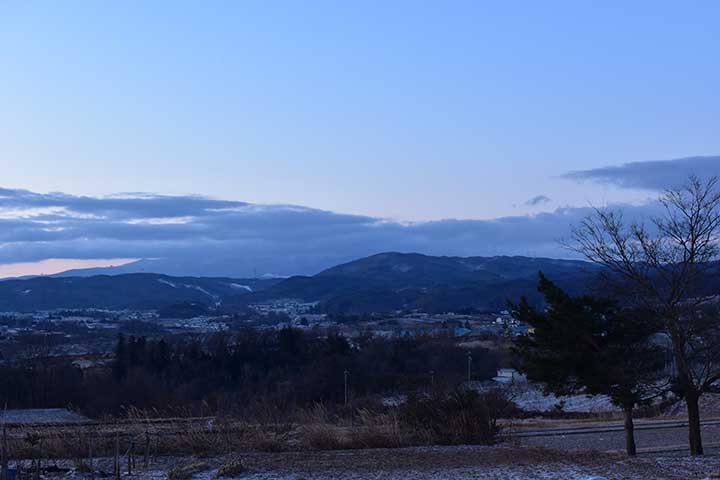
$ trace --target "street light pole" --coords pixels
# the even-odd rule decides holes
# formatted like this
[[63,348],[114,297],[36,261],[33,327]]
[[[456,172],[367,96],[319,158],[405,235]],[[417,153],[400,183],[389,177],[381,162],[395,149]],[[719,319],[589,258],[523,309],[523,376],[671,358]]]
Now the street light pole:
[[470,351],[468,351],[467,354],[467,358],[468,364],[467,366],[468,388],[471,381],[471,371],[472,357]]
[[348,378],[349,372],[346,368],[344,371],[344,403],[346,407],[348,404]]

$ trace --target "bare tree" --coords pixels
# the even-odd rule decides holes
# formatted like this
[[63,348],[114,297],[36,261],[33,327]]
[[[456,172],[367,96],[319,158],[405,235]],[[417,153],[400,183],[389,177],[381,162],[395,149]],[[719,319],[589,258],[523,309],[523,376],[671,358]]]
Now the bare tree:
[[720,192],[716,176],[704,182],[693,175],[684,187],[666,190],[660,198],[664,213],[646,222],[625,222],[621,212],[598,209],[573,228],[572,239],[565,245],[603,267],[604,283],[621,292],[626,302],[634,303],[652,311],[662,319],[672,347],[675,370],[676,391],[683,396],[687,406],[689,425],[689,443],[691,454],[700,456],[703,452],[700,425],[699,399],[720,377],[720,338],[715,306],[717,301],[707,283],[709,269],[717,270],[718,238],[720,231]]

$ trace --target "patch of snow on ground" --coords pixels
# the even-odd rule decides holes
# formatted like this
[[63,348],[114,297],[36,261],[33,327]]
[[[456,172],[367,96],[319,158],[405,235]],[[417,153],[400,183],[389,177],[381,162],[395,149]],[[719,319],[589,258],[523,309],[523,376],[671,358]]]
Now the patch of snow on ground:
[[565,412],[586,413],[619,412],[619,408],[613,405],[609,397],[602,395],[591,396],[582,395],[559,396],[552,394],[546,395],[543,391],[542,386],[528,381],[522,375],[510,375],[501,371],[494,381],[518,407],[527,412],[546,412],[560,409]]
[[607,412],[614,412],[621,411],[611,403],[609,396],[595,396],[579,395],[567,396],[545,395],[541,389],[531,387],[525,390],[511,393],[512,400],[523,410],[531,412],[546,412],[561,408],[564,412],[573,412],[577,413],[582,412],[594,413]]

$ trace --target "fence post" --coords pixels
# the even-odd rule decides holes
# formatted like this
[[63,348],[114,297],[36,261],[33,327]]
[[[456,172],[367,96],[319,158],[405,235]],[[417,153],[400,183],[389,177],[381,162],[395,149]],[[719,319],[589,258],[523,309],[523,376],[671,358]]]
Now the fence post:
[[89,467],[91,478],[91,480],[95,480],[95,475],[94,460],[93,456],[94,454],[93,450],[94,444],[94,437],[91,431],[89,438]]
[[43,441],[42,437],[41,437],[38,443],[39,449],[37,462],[36,467],[36,479],[39,480],[40,478],[40,473],[42,468],[43,448]]
[[127,462],[127,467],[128,475],[132,474],[133,452],[133,444],[132,437],[129,437],[128,440]]
[[38,457],[35,462],[35,467],[34,476],[35,480],[39,480],[40,478],[40,467],[41,469],[40,462],[40,457]]
[[2,454],[0,476],[0,480],[8,480],[8,468],[9,456],[7,436],[7,430],[6,426],[3,421],[2,432]]
[[150,439],[148,430],[146,428],[145,437],[145,441],[144,462],[144,468],[146,471],[149,467],[150,449]]
[[120,480],[120,472],[119,449],[119,434],[120,433],[116,432],[115,440],[114,459],[114,473],[116,480]]

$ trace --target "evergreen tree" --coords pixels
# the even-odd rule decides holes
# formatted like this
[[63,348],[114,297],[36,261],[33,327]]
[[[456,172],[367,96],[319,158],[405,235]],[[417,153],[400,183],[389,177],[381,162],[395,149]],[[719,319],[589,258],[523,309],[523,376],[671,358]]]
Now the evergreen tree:
[[[687,408],[689,445],[692,456],[703,454],[699,400],[704,393],[715,390],[715,383],[720,380],[720,327],[717,321],[717,311],[713,312],[717,291],[709,280],[715,275],[720,254],[720,178],[714,177],[704,180],[692,175],[685,186],[666,190],[659,199],[663,209],[659,216],[627,222],[620,211],[596,209],[573,228],[572,237],[565,245],[601,267],[601,276],[605,281],[605,286],[626,304],[632,304],[655,312],[656,317],[663,319],[663,329],[672,345],[672,354],[674,358],[676,393],[684,399]],[[708,313],[716,317],[709,320]]]
[[125,336],[121,333],[119,333],[115,350],[115,360],[113,364],[113,375],[116,381],[120,381],[127,375],[128,367],[128,351]]
[[542,312],[530,305],[525,297],[512,308],[515,318],[529,325],[528,333],[516,339],[513,350],[519,362],[519,368],[530,380],[544,384],[547,392],[563,395],[581,393],[592,395],[607,395],[613,403],[622,409],[625,416],[626,450],[629,455],[636,455],[636,448],[634,439],[633,410],[638,406],[647,404],[663,390],[659,386],[664,365],[663,349],[651,340],[663,325],[656,317],[643,311],[620,309],[612,302],[587,296],[572,298],[540,273],[538,289],[544,296],[547,307]]

